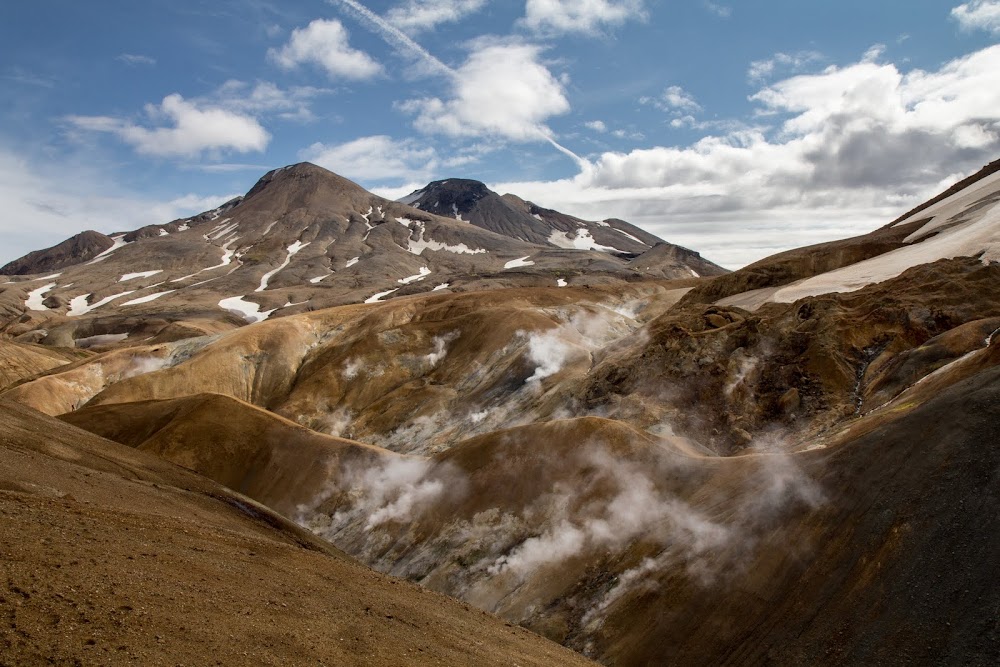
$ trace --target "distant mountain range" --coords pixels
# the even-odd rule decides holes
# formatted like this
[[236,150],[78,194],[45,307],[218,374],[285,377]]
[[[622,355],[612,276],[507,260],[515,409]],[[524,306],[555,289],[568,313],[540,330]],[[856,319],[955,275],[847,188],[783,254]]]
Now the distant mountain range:
[[[223,319],[231,315],[247,323],[332,306],[383,300],[434,291],[451,293],[500,287],[595,285],[655,278],[669,279],[719,275],[726,271],[689,250],[675,246],[622,221],[588,222],[489,191],[481,182],[456,179],[434,183],[400,202],[387,201],[318,166],[303,162],[269,172],[245,195],[197,216],[110,235],[87,230],[51,248],[33,252],[1,268],[0,315],[9,323],[25,315],[45,331],[76,329],[80,320],[119,320],[151,312],[173,321],[198,314],[201,319]],[[93,325],[85,325],[74,339],[93,336]]]
[[[73,662],[96,632],[131,632],[128,645],[185,664],[201,661],[206,644],[232,663],[232,624],[255,623],[246,645],[279,663],[393,664],[584,664],[587,657],[608,665],[755,665],[996,664],[1000,513],[1000,163],[995,163],[871,234],[785,252],[729,273],[618,220],[582,221],[459,179],[432,183],[399,202],[389,202],[311,164],[269,172],[246,196],[200,216],[105,237],[88,233],[14,265],[38,273],[11,275],[0,287],[0,419],[0,513],[15,525],[4,544],[11,572],[0,591],[16,611],[0,630],[0,652]],[[163,643],[145,627],[192,627]],[[516,624],[579,652],[573,657],[515,628]],[[397,651],[379,663],[368,656],[387,642]],[[125,622],[136,609],[149,611],[142,624]],[[304,622],[323,627],[298,640]]]

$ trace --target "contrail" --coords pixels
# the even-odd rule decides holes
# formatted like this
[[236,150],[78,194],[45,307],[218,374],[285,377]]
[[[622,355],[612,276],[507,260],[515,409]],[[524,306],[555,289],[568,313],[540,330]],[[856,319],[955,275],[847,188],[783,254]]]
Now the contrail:
[[[355,0],[327,0],[331,4],[339,4],[354,12],[361,20],[367,23],[391,46],[397,50],[414,55],[439,73],[452,79],[457,79],[457,72],[442,62],[400,30],[375,13]],[[545,130],[539,128],[539,136],[560,152],[574,160],[582,170],[590,166],[589,162],[574,153],[554,140]]]
[[364,6],[354,0],[328,0],[332,4],[340,4],[353,11],[364,21],[370,24],[376,32],[380,34],[385,41],[398,50],[415,55],[422,61],[438,72],[450,78],[456,78],[456,72],[439,60],[397,28]]

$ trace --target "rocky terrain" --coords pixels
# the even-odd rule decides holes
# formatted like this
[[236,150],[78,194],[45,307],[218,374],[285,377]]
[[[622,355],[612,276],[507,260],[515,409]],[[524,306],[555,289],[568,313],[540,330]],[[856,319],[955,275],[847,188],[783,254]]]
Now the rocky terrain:
[[[991,166],[914,212],[869,235],[780,254],[730,274],[709,271],[692,252],[656,242],[618,220],[583,221],[456,179],[427,185],[401,203],[376,202],[367,193],[309,165],[270,173],[241,200],[163,234],[156,231],[81,266],[195,231],[205,252],[236,233],[258,240],[232,249],[236,271],[197,288],[212,297],[165,296],[140,311],[67,315],[61,278],[18,277],[0,295],[7,314],[0,396],[26,428],[184,468],[261,504],[271,526],[521,626],[605,664],[993,664],[1000,660],[1000,589],[992,584],[1000,555],[1000,180]],[[340,268],[326,293],[302,280],[323,265],[306,250],[346,219],[323,257],[357,253],[354,237],[367,234],[369,250],[352,283]],[[367,296],[402,260],[424,262],[450,286],[437,291],[415,279],[376,304]],[[298,293],[310,304],[277,309],[266,321],[223,313],[213,298],[240,291],[267,308]],[[285,223],[315,236],[282,237],[271,245],[292,259],[270,277],[250,260]],[[449,250],[423,256],[402,249],[427,240],[489,250],[468,257]],[[564,239],[625,240],[615,250],[559,246]],[[382,206],[377,225],[356,211]]]
[[[92,345],[98,336],[178,338],[236,328],[244,324],[336,306],[438,292],[455,293],[521,286],[618,285],[654,277],[688,277],[726,272],[689,250],[674,246],[620,221],[590,223],[551,211],[535,218],[478,185],[499,207],[483,225],[477,212],[472,223],[379,198],[344,178],[311,164],[303,163],[268,172],[246,195],[196,217],[109,235],[86,231],[52,248],[31,253],[0,268],[0,330],[24,342],[38,342],[65,347]],[[530,221],[531,234],[521,233],[525,218]]]

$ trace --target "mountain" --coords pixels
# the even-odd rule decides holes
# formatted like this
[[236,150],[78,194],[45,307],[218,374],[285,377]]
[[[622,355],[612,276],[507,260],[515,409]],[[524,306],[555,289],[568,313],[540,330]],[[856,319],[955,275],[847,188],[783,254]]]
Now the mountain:
[[633,261],[630,266],[641,272],[655,271],[660,277],[677,278],[721,275],[726,271],[702,258],[695,252],[668,243],[622,220],[612,219],[595,222],[587,221],[527,202],[512,194],[499,195],[479,181],[464,179],[448,179],[433,182],[397,201],[436,215],[454,218],[497,233],[531,243],[565,249],[594,250],[610,253]]
[[[179,336],[193,325],[196,332],[231,329],[248,323],[332,306],[375,301],[438,291],[454,293],[508,287],[619,284],[650,278],[685,278],[722,272],[692,252],[658,254],[660,239],[630,227],[627,235],[604,223],[598,223],[594,234],[615,236],[617,247],[527,240],[515,228],[478,226],[380,198],[348,180],[312,164],[302,163],[266,173],[246,195],[196,217],[105,236],[91,231],[8,264],[8,277],[0,283],[0,330],[21,340],[64,346],[97,336]],[[588,228],[582,221],[558,223],[586,237]],[[534,216],[521,214],[533,224],[542,225]],[[648,261],[631,261],[641,251]],[[502,199],[499,204],[516,213]]]
[[[369,304],[354,303],[300,312],[246,326],[229,325],[197,310],[165,327],[161,315],[133,315],[129,339],[100,338],[87,349],[54,348],[59,326],[46,330],[46,347],[0,337],[0,359],[18,359],[21,350],[55,350],[55,357],[13,367],[0,401],[18,406],[38,434],[74,427],[193,471],[248,497],[367,565],[516,623],[605,664],[993,664],[997,661],[995,564],[1000,556],[1000,502],[995,474],[1000,462],[1000,282],[1000,178],[986,170],[912,215],[863,237],[783,253],[731,274],[699,279],[603,279],[560,287],[517,283],[476,291],[431,291]],[[238,205],[297,211],[322,188],[266,204],[267,182]],[[416,214],[496,238],[495,232],[410,208]],[[324,179],[337,202],[362,194]],[[646,252],[683,253],[666,245]]]

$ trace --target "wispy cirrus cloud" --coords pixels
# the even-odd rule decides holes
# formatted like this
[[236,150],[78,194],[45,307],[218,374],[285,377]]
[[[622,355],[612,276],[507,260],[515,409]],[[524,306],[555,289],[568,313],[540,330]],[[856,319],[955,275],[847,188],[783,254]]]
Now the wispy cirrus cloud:
[[116,56],[116,60],[130,66],[152,66],[156,64],[156,59],[149,56],[140,54],[123,53]]

